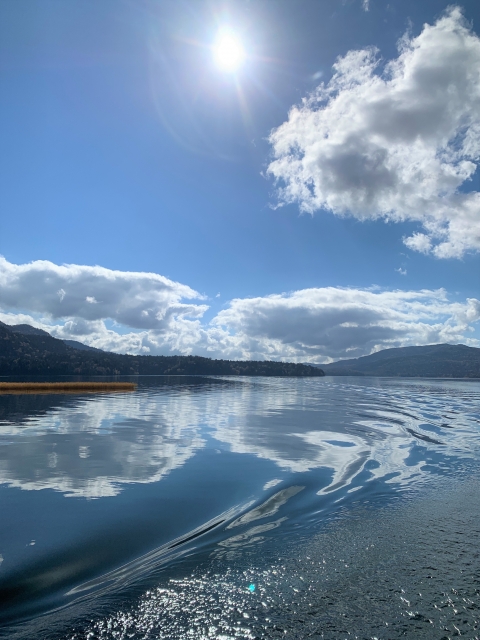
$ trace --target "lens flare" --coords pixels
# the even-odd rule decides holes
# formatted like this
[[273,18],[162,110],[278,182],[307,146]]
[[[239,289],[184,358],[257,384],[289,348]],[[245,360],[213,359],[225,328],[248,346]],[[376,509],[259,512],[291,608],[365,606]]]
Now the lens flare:
[[218,67],[224,71],[231,72],[238,70],[245,60],[246,55],[241,42],[231,30],[224,29],[219,32],[213,47],[213,52],[215,61]]

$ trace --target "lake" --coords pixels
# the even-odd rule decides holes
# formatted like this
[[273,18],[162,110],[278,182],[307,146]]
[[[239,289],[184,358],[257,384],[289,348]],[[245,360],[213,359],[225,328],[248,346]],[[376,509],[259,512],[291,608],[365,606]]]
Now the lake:
[[480,637],[480,381],[359,378],[234,378],[180,377],[141,377],[134,393],[67,395],[0,395],[0,636],[13,640],[182,639],[285,638],[368,639]]

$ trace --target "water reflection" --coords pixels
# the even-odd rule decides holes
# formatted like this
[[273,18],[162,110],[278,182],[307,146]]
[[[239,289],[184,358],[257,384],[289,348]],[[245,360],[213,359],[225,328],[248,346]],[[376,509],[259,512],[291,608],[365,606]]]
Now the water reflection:
[[4,418],[0,427],[0,482],[27,490],[52,489],[63,492],[67,497],[78,496],[93,498],[118,495],[124,483],[154,483],[174,469],[182,466],[200,448],[204,446],[204,440],[199,436],[200,410],[189,392],[181,394],[171,394],[158,399],[141,394],[116,396],[88,397],[64,405],[54,406],[44,414],[34,418],[25,416],[21,422],[12,422]]
[[3,499],[0,526],[0,601],[7,616],[28,615],[84,597],[92,609],[103,589],[121,589],[191,555],[194,562],[203,547],[209,561],[229,561],[241,551],[311,527],[343,505],[346,510],[362,496],[365,501],[378,489],[386,498],[412,488],[435,474],[455,475],[470,463],[478,464],[480,411],[478,383],[346,379],[184,378],[145,378],[136,393],[93,396],[0,396],[0,495]]
[[[245,399],[247,390],[231,399],[229,420],[217,420],[214,428],[215,437],[229,446],[232,451],[274,462],[279,468],[291,473],[303,473],[321,468],[330,471],[329,482],[318,490],[319,494],[331,492],[352,484],[369,463],[369,479],[384,478],[391,482],[407,483],[425,470],[426,462],[436,456],[438,465],[448,456],[471,458],[479,444],[478,417],[479,385],[475,383],[424,383],[371,380],[346,383],[338,380],[317,382],[312,380],[297,381],[271,395],[267,393],[255,399]],[[256,402],[254,411],[245,412],[245,406],[251,407]],[[418,446],[427,443],[431,446],[426,449]],[[432,430],[443,438],[432,437]],[[445,417],[450,409],[448,424]],[[453,405],[458,413],[451,413]]]
[[[438,384],[366,383],[320,380],[262,380],[258,379],[222,381],[196,379],[195,385],[182,378],[169,385],[149,382],[136,393],[81,397],[45,396],[0,396],[0,483],[26,490],[54,489],[69,497],[97,498],[118,495],[127,484],[157,482],[173,470],[181,467],[209,442],[231,452],[274,463],[284,473],[302,473],[321,468],[327,472],[324,486],[318,486],[318,493],[325,494],[350,485],[369,466],[369,477],[404,483],[419,475],[426,464],[425,457],[412,454],[421,447],[444,457],[450,455],[472,457],[472,447],[478,446],[478,398],[476,386],[449,383],[448,389]],[[281,480],[273,478],[268,488]]]

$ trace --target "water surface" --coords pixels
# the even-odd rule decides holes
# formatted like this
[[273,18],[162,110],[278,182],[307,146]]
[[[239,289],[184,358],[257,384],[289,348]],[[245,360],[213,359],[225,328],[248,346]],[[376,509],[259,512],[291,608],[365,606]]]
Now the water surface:
[[480,447],[480,384],[476,381],[412,380],[353,378],[271,379],[261,378],[143,377],[133,394],[0,396],[0,636],[14,639],[207,638],[449,638],[459,633],[475,639],[480,615],[480,509],[477,482]]

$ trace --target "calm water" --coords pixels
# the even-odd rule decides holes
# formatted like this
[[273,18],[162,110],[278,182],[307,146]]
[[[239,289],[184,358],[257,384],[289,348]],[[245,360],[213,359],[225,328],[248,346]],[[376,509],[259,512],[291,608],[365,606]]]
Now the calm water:
[[130,394],[0,396],[0,636],[14,640],[178,639],[289,638],[367,638],[371,639],[480,637],[480,381],[405,380],[356,378],[295,379],[158,377],[141,379],[138,391]]

